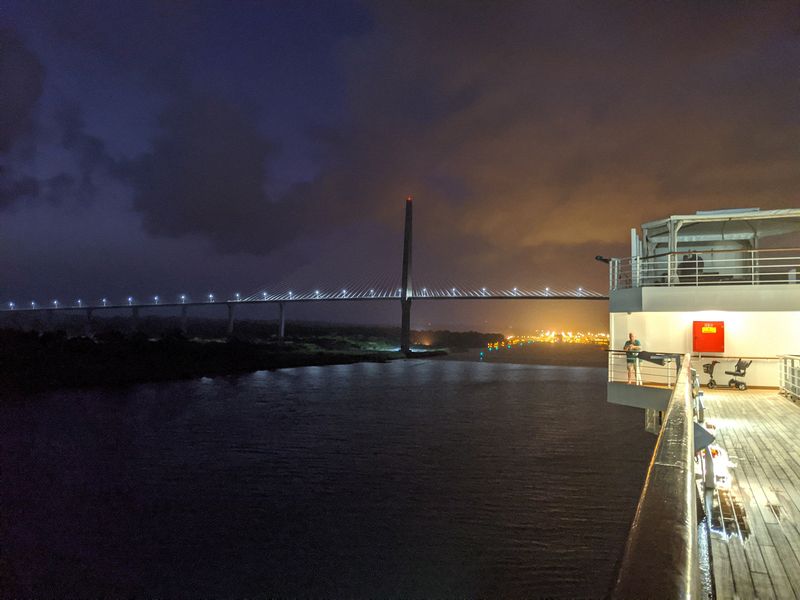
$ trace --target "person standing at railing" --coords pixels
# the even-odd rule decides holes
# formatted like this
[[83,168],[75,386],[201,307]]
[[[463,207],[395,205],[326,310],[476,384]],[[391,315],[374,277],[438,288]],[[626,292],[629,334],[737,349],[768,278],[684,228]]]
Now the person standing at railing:
[[639,352],[642,349],[640,340],[636,339],[634,332],[629,332],[629,338],[624,345],[623,349],[626,353],[626,359],[628,379],[627,383],[630,384],[642,385],[642,381],[639,366]]

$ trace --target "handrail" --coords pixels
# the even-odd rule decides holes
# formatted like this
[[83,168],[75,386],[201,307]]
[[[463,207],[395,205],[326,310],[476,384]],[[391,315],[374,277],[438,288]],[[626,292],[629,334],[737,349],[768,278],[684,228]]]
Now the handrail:
[[609,259],[609,284],[611,290],[657,286],[689,286],[787,284],[800,284],[800,248],[740,249],[689,249],[646,256],[634,256]]
[[623,558],[612,594],[612,598],[698,598],[701,594],[702,588],[698,547],[696,491],[694,469],[694,434],[690,355],[686,354],[683,358],[678,380],[669,402],[628,538]]
[[665,256],[674,255],[699,254],[728,253],[757,252],[761,253],[772,252],[782,252],[799,250],[797,247],[753,249],[748,248],[728,249],[715,249],[699,247],[695,249],[685,249],[673,251],[669,251],[650,255],[646,255],[635,257],[644,260],[655,258],[660,258]]

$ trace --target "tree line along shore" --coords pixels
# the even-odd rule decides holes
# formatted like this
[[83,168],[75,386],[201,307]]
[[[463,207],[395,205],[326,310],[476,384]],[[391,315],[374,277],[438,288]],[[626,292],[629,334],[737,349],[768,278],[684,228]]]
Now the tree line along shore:
[[[177,319],[148,317],[141,320],[134,331],[129,320],[118,318],[98,320],[93,324],[91,336],[86,335],[85,322],[78,318],[61,321],[56,329],[48,330],[3,327],[0,331],[0,372],[7,390],[22,392],[67,388],[118,385],[245,373],[261,370],[318,365],[349,364],[357,362],[382,362],[403,357],[398,348],[399,328],[305,323],[292,323],[291,334],[278,341],[275,323],[256,321],[240,321],[233,336],[225,336],[225,321],[209,319],[192,322],[192,337],[182,334]],[[484,347],[487,343],[502,339],[502,335],[473,332],[413,331],[412,340],[419,357],[440,355],[469,348]]]

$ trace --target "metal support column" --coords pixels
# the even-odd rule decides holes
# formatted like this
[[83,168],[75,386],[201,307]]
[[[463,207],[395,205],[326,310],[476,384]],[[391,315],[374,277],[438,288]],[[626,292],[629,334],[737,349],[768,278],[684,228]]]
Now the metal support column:
[[410,351],[411,295],[412,247],[412,228],[413,196],[406,197],[405,216],[404,241],[402,272],[401,303],[402,316],[401,317],[401,341],[400,345],[401,351],[408,356]]
[[188,328],[188,306],[182,304],[181,309],[181,315],[180,326],[182,334],[186,335]]
[[234,303],[227,303],[228,315],[227,328],[226,332],[228,336],[232,336],[234,329],[234,318],[235,308]]

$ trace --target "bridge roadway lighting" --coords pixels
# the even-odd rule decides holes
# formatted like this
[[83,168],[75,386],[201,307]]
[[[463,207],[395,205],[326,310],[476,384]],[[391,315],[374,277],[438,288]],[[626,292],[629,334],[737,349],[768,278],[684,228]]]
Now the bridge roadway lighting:
[[240,301],[240,293],[236,292],[238,293],[235,293],[235,299],[237,302]]
[[12,311],[15,307],[15,303],[13,302],[9,302],[9,307]]
[[79,308],[82,307],[82,300],[80,299],[77,300],[77,305]]
[[293,297],[293,293],[294,292],[290,291],[288,293],[289,298],[291,299]]
[[319,298],[320,294],[320,292],[321,291],[317,290],[315,292],[315,297]]
[[213,293],[209,293],[208,296],[208,301],[210,302],[214,302],[214,297]]
[[128,303],[130,307],[133,303],[133,297],[128,297]]
[[344,289],[342,290],[342,294],[345,298],[347,294],[347,291]]
[[482,290],[482,294],[485,296],[487,292],[487,291],[486,287],[483,287]]
[[59,304],[58,300],[54,300],[53,303],[54,307],[57,308],[58,308]]
[[513,288],[514,295],[518,295],[518,288],[516,287]]
[[267,293],[265,290],[262,294],[263,300],[267,300]]
[[157,295],[155,296],[154,297],[154,302],[155,304],[159,304],[159,296]]
[[34,309],[36,308],[36,303],[37,302],[33,301],[31,303],[31,308]]
[[180,296],[180,300],[182,304],[185,304],[186,300],[186,296],[185,294],[181,294]]
[[370,289],[370,296],[374,297],[374,289]]
[[102,298],[101,301],[103,307],[107,306],[107,298]]

